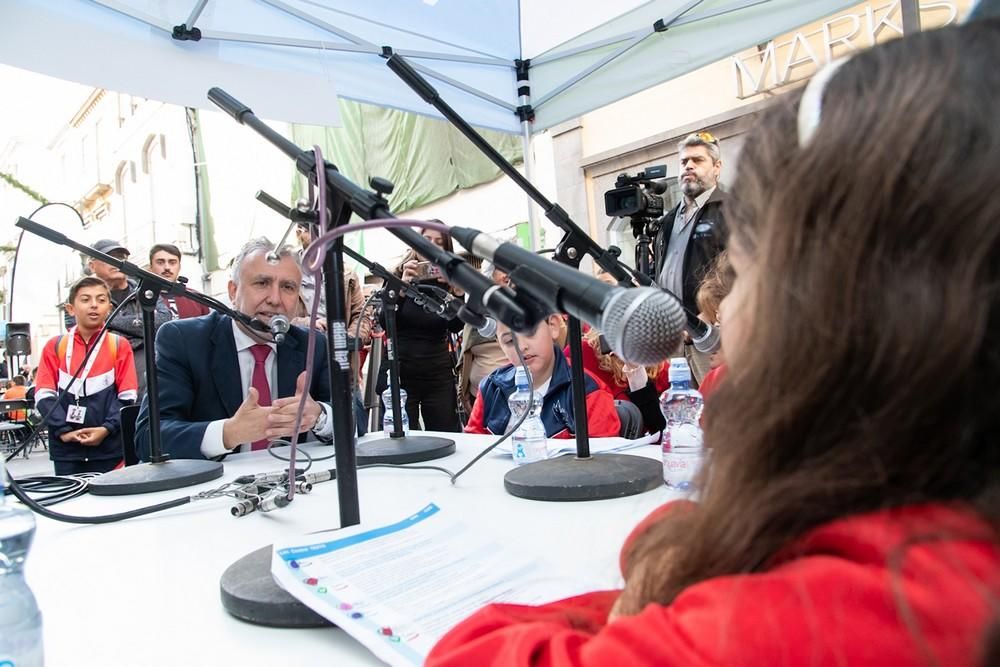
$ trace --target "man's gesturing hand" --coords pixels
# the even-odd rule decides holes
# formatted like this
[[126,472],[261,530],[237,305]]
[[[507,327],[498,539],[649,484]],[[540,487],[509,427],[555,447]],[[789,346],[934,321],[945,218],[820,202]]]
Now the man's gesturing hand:
[[295,395],[290,397],[276,399],[272,405],[273,411],[268,415],[266,436],[270,439],[278,437],[287,437],[293,435],[295,418],[301,396],[306,394],[306,400],[300,432],[306,432],[313,428],[319,416],[322,409],[308,394],[305,385],[306,372],[304,371],[297,377]]
[[228,449],[232,449],[244,443],[248,443],[265,437],[268,416],[275,408],[271,406],[259,406],[259,396],[257,390],[253,387],[249,387],[246,398],[233,416],[225,421],[223,425],[223,444]]

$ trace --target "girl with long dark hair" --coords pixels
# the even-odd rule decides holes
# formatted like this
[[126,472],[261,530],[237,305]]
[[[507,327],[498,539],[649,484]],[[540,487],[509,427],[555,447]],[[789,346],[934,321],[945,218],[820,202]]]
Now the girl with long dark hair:
[[670,505],[638,527],[622,553],[625,590],[595,593],[538,607],[491,605],[457,626],[436,647],[426,664],[837,666],[976,665],[1000,589],[1000,184],[1000,22],[991,20],[914,35],[878,46],[814,77],[804,92],[782,96],[747,139],[727,212],[735,284],[722,305],[722,333],[728,374],[705,408],[705,442],[712,450],[700,482],[700,501]]

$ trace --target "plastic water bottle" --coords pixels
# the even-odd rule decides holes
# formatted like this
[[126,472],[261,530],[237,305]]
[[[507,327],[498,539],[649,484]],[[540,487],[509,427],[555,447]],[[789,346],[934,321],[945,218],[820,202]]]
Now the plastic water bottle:
[[660,396],[660,408],[666,422],[662,444],[663,472],[666,486],[684,491],[690,490],[704,458],[700,421],[703,408],[703,398],[698,390],[690,388],[692,374],[685,358],[675,358],[670,361],[668,376],[671,387]]
[[520,417],[530,406],[531,389],[530,384],[529,377],[523,366],[517,366],[515,372],[515,391],[508,397],[508,404],[511,414],[507,427],[509,431],[516,424]]
[[[382,392],[382,399],[385,406],[385,410],[383,418],[383,424],[384,434],[387,438],[391,436],[394,430],[394,422],[392,404],[391,386]],[[400,398],[401,424],[404,437],[409,434],[409,423],[408,414],[406,410],[407,393],[401,386],[399,390]]]
[[3,457],[0,457],[0,667],[41,667],[43,663],[43,652],[41,616],[34,596],[24,579],[23,565],[35,531],[35,516],[28,510],[5,502],[4,493],[7,481]]
[[531,398],[531,389],[527,373],[523,367],[517,367],[515,374],[515,390],[508,399],[511,415],[507,426],[512,429],[526,410],[528,413],[524,420],[511,436],[513,460],[519,465],[545,460],[548,456],[545,428],[541,418],[543,398],[539,393],[535,392],[533,400]]

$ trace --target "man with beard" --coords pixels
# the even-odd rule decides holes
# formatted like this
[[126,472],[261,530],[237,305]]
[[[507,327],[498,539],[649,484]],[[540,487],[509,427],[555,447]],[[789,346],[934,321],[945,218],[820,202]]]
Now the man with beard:
[[[133,299],[108,323],[108,330],[121,335],[127,339],[132,349],[138,381],[138,394],[140,398],[145,394],[146,386],[145,360],[142,333],[142,312],[137,300]],[[88,264],[92,274],[102,279],[110,289],[111,301],[113,308],[119,304],[135,290],[138,284],[135,280],[129,278],[115,266],[95,259],[90,259]],[[127,260],[131,252],[113,239],[101,239],[93,244],[91,248],[120,260]],[[154,331],[173,318],[165,303],[161,301],[156,304],[154,312]],[[77,323],[67,314],[67,329]]]
[[[153,246],[149,251],[150,270],[168,280],[177,281],[180,275],[182,253],[176,245],[160,243]],[[161,299],[168,307],[175,319],[181,319],[206,315],[210,312],[208,307],[189,298],[170,294],[163,294]]]
[[[699,285],[718,255],[723,249],[723,210],[724,194],[718,186],[722,165],[721,153],[717,139],[707,132],[700,132],[688,136],[678,144],[680,168],[679,178],[683,199],[661,219],[654,246],[656,274],[658,285],[682,299],[684,306],[693,312],[698,312],[696,298]],[[701,355],[688,343],[683,351],[698,382],[710,368],[707,355]]]

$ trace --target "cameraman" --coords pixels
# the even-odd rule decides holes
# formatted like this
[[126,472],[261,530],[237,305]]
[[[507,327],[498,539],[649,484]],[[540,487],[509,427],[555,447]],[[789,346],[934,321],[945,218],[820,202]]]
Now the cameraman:
[[[700,132],[688,136],[678,144],[680,167],[679,181],[683,199],[663,217],[654,242],[655,274],[659,285],[681,298],[685,307],[697,314],[696,294],[701,281],[712,265],[717,255],[724,249],[723,240],[724,221],[723,214],[724,193],[718,186],[722,163],[718,140],[708,132]],[[697,352],[688,342],[684,351],[694,376],[699,383],[710,368],[708,356]]]

